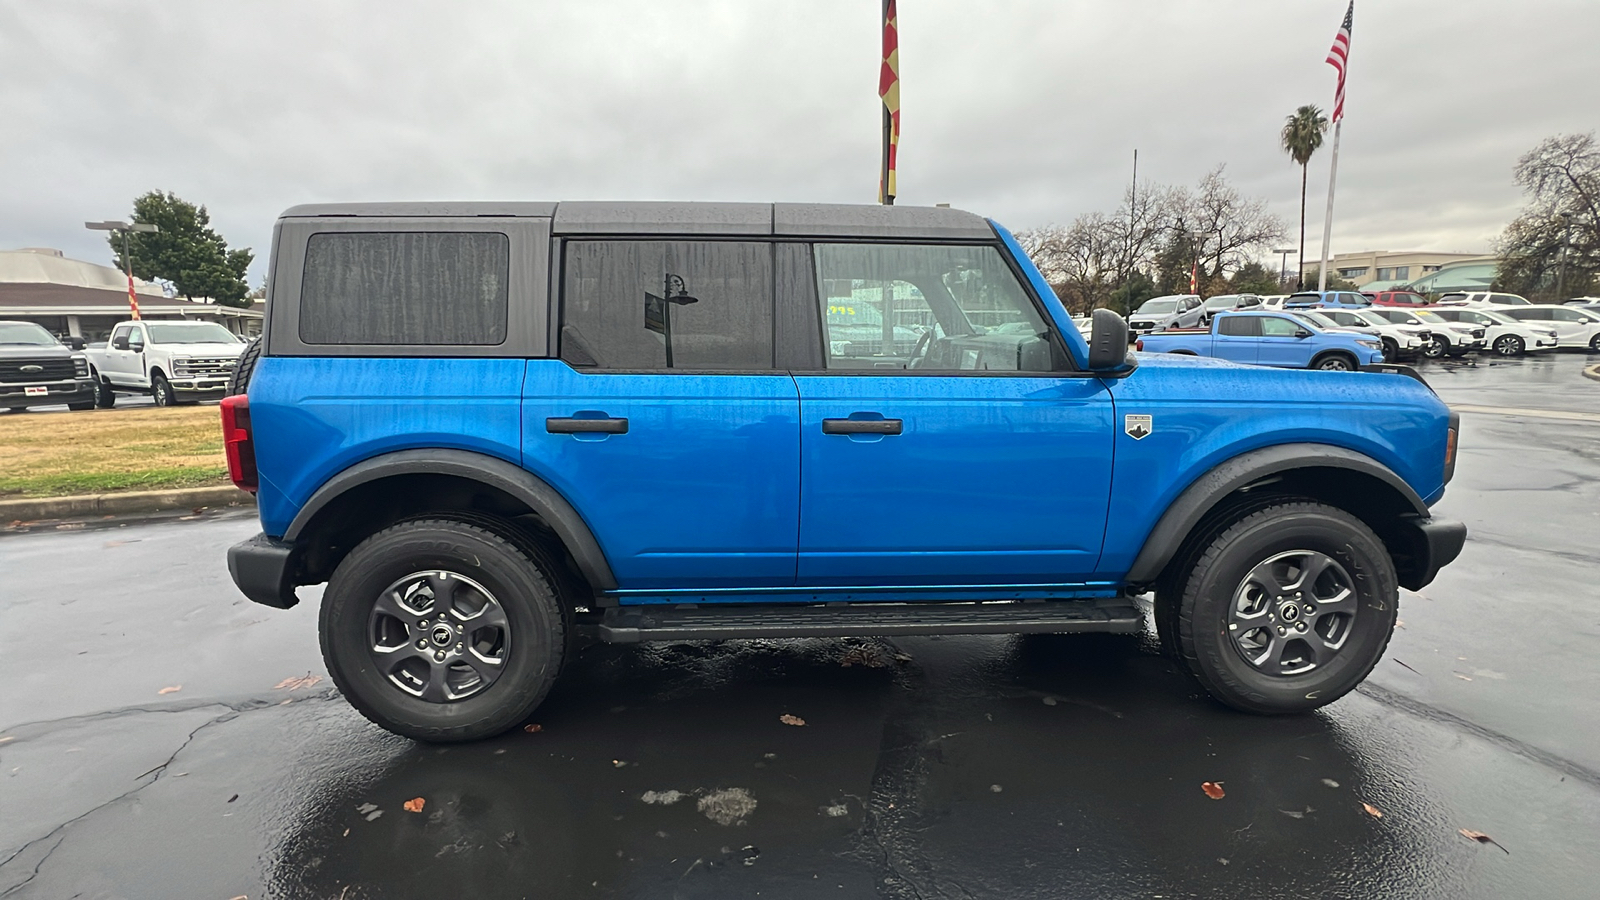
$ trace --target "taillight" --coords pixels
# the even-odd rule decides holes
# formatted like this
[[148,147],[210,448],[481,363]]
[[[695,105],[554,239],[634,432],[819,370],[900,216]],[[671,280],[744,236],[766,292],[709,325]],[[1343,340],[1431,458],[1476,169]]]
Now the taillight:
[[1143,342],[1141,337],[1135,341],[1135,347],[1136,351],[1143,352]]
[[1459,413],[1451,412],[1449,420],[1444,458],[1443,482],[1448,483],[1452,480],[1456,465],[1459,430]]
[[242,394],[223,398],[220,405],[224,446],[230,480],[241,489],[254,494],[258,489],[258,475],[252,439],[248,397]]

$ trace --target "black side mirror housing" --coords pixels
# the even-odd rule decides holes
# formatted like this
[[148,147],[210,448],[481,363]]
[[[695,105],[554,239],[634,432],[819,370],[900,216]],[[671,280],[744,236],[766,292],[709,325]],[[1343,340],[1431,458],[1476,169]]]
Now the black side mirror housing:
[[1294,336],[1299,339],[1309,338],[1313,333],[1305,329],[1297,329]]
[[63,342],[70,350],[80,351],[85,349],[86,343],[84,338],[76,336],[63,337]]
[[1088,368],[1092,371],[1099,371],[1119,369],[1127,365],[1128,345],[1128,326],[1126,320],[1111,310],[1102,308],[1093,310],[1091,334],[1089,344]]
[[111,348],[118,350],[129,350],[129,343],[127,337],[125,336],[118,336],[111,341]]

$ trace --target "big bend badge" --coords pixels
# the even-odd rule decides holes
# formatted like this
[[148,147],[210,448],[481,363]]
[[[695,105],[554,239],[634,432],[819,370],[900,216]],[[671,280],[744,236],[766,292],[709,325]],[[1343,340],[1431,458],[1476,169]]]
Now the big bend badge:
[[1136,440],[1140,440],[1152,433],[1153,429],[1153,417],[1149,415],[1131,415],[1125,415],[1124,432]]

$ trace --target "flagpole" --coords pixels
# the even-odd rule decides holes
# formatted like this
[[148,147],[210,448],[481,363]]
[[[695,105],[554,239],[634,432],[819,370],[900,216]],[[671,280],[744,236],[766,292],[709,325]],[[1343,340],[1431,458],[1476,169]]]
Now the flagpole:
[[1328,196],[1325,218],[1318,292],[1326,291],[1327,283],[1330,245],[1339,149],[1342,120],[1335,123],[1335,133],[1332,150]]
[[[887,104],[882,104],[882,153],[880,191],[880,203],[884,205],[894,205],[894,196],[890,191],[891,148],[893,140],[893,116]],[[891,0],[883,0],[880,21],[880,37],[887,28],[890,16]]]

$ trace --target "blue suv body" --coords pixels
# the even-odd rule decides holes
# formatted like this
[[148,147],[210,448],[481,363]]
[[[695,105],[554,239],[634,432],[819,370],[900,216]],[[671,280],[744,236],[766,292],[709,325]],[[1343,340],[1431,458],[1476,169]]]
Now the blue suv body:
[[1258,713],[1310,709],[1353,689],[1383,653],[1400,586],[1422,587],[1461,550],[1464,527],[1428,516],[1452,472],[1457,420],[1424,383],[1400,370],[1348,375],[1330,392],[1324,374],[1217,365],[1206,360],[1127,355],[1127,324],[1101,309],[1088,342],[1006,229],[961,210],[823,204],[568,203],[366,204],[294,207],[277,223],[264,339],[246,353],[222,412],[231,473],[257,497],[263,533],[229,551],[233,580],[253,601],[289,608],[297,586],[324,583],[321,644],[332,675],[352,704],[387,729],[426,740],[469,740],[512,727],[535,709],[581,632],[612,642],[734,637],[1142,630],[1134,595],[1153,589],[1162,644],[1220,701]]

